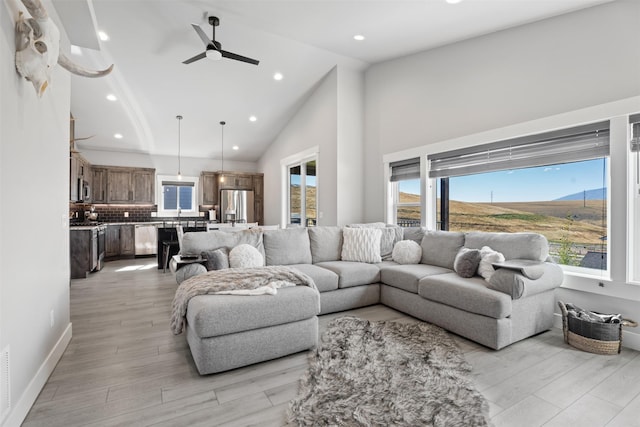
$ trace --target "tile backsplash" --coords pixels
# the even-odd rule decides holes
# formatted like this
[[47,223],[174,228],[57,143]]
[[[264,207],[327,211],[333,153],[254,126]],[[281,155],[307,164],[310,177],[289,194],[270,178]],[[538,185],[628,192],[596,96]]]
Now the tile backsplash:
[[[179,218],[167,217],[160,217],[152,216],[152,213],[157,212],[157,205],[127,205],[89,204],[69,203],[70,219],[74,219],[77,211],[77,220],[82,221],[84,218],[84,211],[89,211],[92,205],[94,207],[94,211],[98,213],[98,221],[104,223],[131,222],[145,222],[169,220],[175,220]],[[179,220],[204,220],[208,219],[208,211],[204,217],[191,217],[181,216]],[[126,212],[129,216],[124,216]]]

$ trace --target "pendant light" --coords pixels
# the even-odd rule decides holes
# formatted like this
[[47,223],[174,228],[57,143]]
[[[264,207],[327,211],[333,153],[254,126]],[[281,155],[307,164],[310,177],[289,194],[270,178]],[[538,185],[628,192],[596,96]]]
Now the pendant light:
[[178,121],[178,171],[177,176],[178,180],[182,180],[181,171],[181,151],[180,128],[180,123],[183,118],[181,115],[177,115],[176,118]]
[[224,125],[226,124],[225,120],[220,122],[221,128],[221,168],[220,179],[220,183],[224,183]]

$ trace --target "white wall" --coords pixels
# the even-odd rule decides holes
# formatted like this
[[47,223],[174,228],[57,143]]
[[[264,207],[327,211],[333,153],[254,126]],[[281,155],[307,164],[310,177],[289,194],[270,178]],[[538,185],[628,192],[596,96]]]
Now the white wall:
[[299,153],[307,153],[317,147],[318,153],[317,176],[317,190],[318,225],[342,225],[353,222],[363,222],[363,144],[364,82],[362,72],[344,67],[335,67],[319,82],[299,110],[286,125],[259,161],[259,169],[264,173],[265,207],[265,224],[281,223],[281,215],[287,192],[282,186],[283,173],[282,162],[287,159],[295,158]]
[[365,74],[365,138],[367,146],[365,153],[365,209],[367,221],[381,220],[384,214],[382,155],[411,148],[609,102],[640,94],[640,64],[638,52],[640,5],[637,1],[617,1],[603,5],[487,35],[370,67]]
[[364,205],[364,181],[363,170],[364,138],[363,134],[364,118],[364,77],[362,72],[340,68],[338,72],[337,93],[337,163],[336,168],[338,189],[336,197],[337,219],[337,225],[362,222]]
[[336,159],[337,123],[337,69],[335,68],[320,81],[306,101],[273,142],[259,161],[259,168],[264,174],[264,224],[281,224],[281,207],[286,197],[282,190],[281,160],[318,146],[317,183],[318,188],[317,199],[318,212],[322,212],[322,218],[318,220],[318,225],[331,225],[337,223],[336,195],[337,191]]
[[[70,78],[68,73],[59,67],[54,69],[52,82],[42,98],[38,98],[32,85],[15,72],[13,27],[17,2],[10,0],[0,4],[0,141],[0,271],[0,350],[10,346],[10,392],[12,411],[6,414],[3,425],[19,425],[31,406],[67,344],[71,334],[69,306],[69,256],[68,201]],[[56,19],[55,10],[49,2],[45,2],[48,12]],[[49,326],[52,311],[54,324]]]
[[[383,158],[396,160],[403,156],[409,157],[507,138],[609,118],[622,121],[626,114],[640,111],[640,28],[637,24],[640,18],[640,1],[617,1],[611,3],[469,40],[452,45],[372,66],[365,74],[365,141],[365,220],[374,221],[384,219],[384,190]],[[556,294],[563,300],[602,312],[620,312],[636,321],[640,312],[640,290],[637,285],[625,283],[624,259],[629,257],[625,244],[626,196],[619,186],[625,186],[625,176],[618,170],[612,172],[613,190],[611,200],[612,235],[618,243],[612,249],[611,280],[566,274],[565,285]],[[640,351],[640,334],[633,330],[627,330],[623,343]],[[612,150],[619,150],[626,142],[626,135],[612,137]],[[625,166],[612,164],[612,169]]]
[[[112,151],[80,149],[81,155],[88,160],[91,164],[100,165],[134,167],[155,168],[157,174],[166,175],[173,175],[177,174],[178,163],[177,156],[153,155]],[[186,157],[181,157],[180,166],[182,175],[189,176],[199,176],[202,171],[217,171],[221,169],[221,163],[220,159],[213,159]],[[225,160],[224,165],[225,171],[244,172],[257,172],[257,163],[253,162],[242,162]]]

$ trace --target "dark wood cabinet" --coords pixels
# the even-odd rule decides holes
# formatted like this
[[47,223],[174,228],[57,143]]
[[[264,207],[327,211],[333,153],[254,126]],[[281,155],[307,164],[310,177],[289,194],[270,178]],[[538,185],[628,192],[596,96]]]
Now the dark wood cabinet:
[[212,172],[202,172],[200,177],[201,191],[201,204],[212,207],[218,204],[218,181],[219,177],[218,173]]
[[105,258],[111,258],[119,256],[120,252],[120,225],[108,225],[106,230],[105,239]]
[[91,170],[92,183],[91,192],[91,199],[93,203],[107,203],[107,169],[102,167],[92,167]]
[[107,172],[107,180],[108,194],[107,203],[129,203],[133,201],[131,186],[131,170],[125,170],[109,168]]
[[155,200],[155,169],[145,168],[136,168],[109,166],[93,166],[91,175],[93,192],[92,203],[133,204],[153,204]]
[[120,225],[120,256],[135,256],[135,225]]
[[94,252],[96,249],[93,244],[93,239],[97,237],[92,229],[70,229],[70,277],[73,279],[86,278],[90,272],[94,270],[96,267],[93,262],[94,258]]
[[127,224],[125,225],[108,225],[106,230],[105,241],[105,257],[111,259],[123,257],[133,257],[135,254],[135,226]]
[[226,189],[241,190],[253,190],[254,194],[254,221],[263,224],[264,208],[264,189],[263,174],[254,174],[234,172],[224,172],[224,181],[220,182],[220,172],[209,172],[205,171],[200,174],[201,199],[200,197],[202,207],[211,208],[219,204],[219,198],[220,190]]
[[132,171],[131,176],[131,183],[133,194],[133,203],[143,203],[150,204],[154,202],[155,182],[155,174],[153,170],[143,170],[137,169]]

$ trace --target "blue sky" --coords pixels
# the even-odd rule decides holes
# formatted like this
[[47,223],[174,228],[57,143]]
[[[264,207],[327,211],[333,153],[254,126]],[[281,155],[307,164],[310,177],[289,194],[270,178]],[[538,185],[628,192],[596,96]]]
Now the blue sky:
[[[547,201],[587,190],[603,188],[603,159],[594,160],[540,167],[496,172],[451,178],[450,183],[450,200],[473,202],[491,202],[493,192],[493,202],[510,202]],[[419,183],[404,182],[401,191],[419,194]],[[605,180],[608,175],[608,171],[605,171]]]

